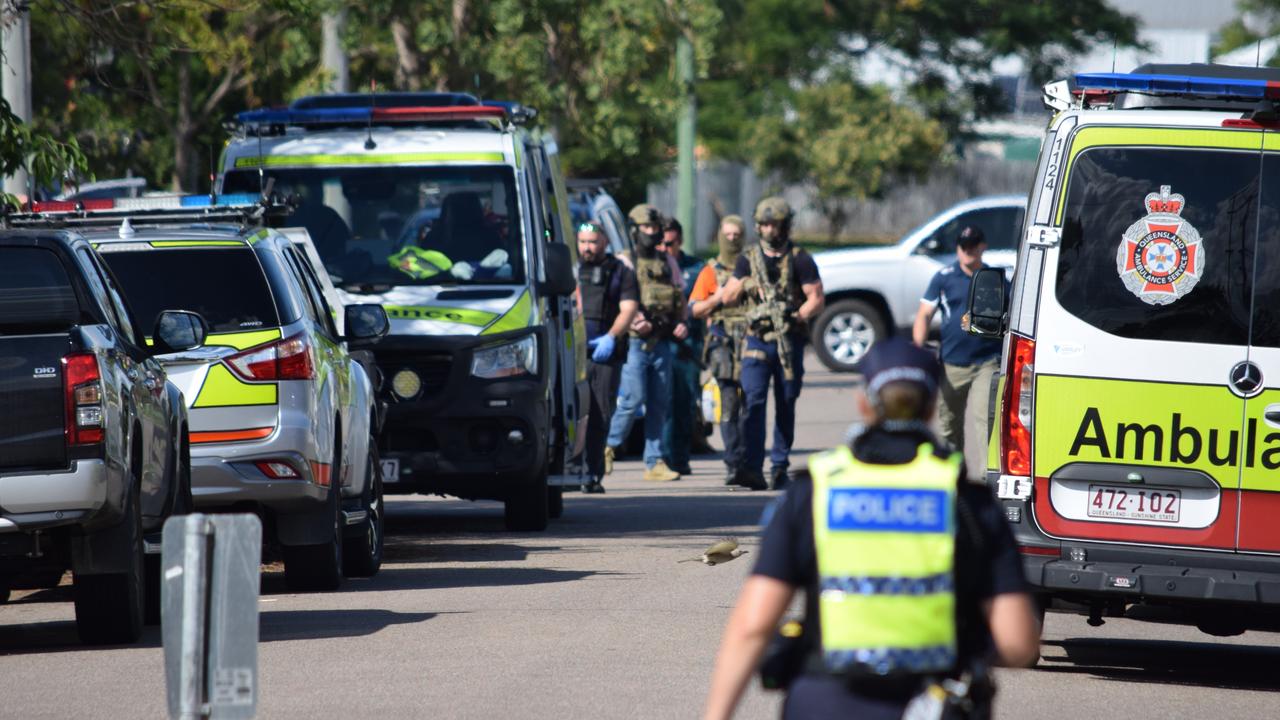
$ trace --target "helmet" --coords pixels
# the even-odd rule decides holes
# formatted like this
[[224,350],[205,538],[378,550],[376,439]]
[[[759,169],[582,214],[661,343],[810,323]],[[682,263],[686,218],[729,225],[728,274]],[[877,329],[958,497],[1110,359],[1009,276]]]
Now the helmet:
[[785,199],[780,196],[772,196],[762,199],[755,208],[754,219],[757,223],[764,222],[772,222],[785,223],[793,217],[793,211]]
[[632,225],[654,224],[660,228],[664,225],[664,219],[662,215],[655,206],[648,204],[639,204],[632,208],[628,215],[629,220]]

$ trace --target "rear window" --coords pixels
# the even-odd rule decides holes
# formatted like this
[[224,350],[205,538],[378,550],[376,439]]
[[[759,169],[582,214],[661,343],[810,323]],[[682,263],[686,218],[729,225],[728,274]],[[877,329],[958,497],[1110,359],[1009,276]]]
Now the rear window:
[[0,329],[8,332],[27,331],[38,329],[64,329],[75,325],[79,319],[79,306],[71,280],[58,256],[50,250],[30,247],[0,247]]
[[218,249],[171,249],[144,251],[111,252],[108,248],[100,248],[103,257],[120,283],[140,323],[147,329],[154,327],[157,316],[162,310],[187,310],[203,315],[211,332],[235,332],[280,326],[275,303],[255,253],[250,248]]
[[[1056,299],[1067,312],[1106,332],[1126,338],[1241,345],[1248,344],[1260,158],[1256,152],[1165,148],[1110,148],[1089,149],[1073,160],[1068,181],[1057,274]],[[1159,205],[1163,188],[1167,188],[1167,205]]]

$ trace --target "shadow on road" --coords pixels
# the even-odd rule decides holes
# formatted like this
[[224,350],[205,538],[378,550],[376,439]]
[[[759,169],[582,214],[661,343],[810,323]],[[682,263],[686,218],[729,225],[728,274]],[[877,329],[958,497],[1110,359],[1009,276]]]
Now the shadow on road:
[[352,585],[348,588],[353,592],[389,591],[406,590],[486,587],[511,587],[576,581],[587,577],[619,574],[620,573],[516,567],[461,567],[441,568],[385,567],[368,584]]
[[1274,669],[1280,665],[1280,647],[1175,641],[1083,638],[1068,638],[1060,641],[1044,641],[1041,662],[1036,669],[1045,672],[1092,675],[1103,679],[1126,682],[1187,685],[1246,690],[1280,690],[1280,678]]
[[264,610],[259,613],[259,642],[268,642],[286,640],[310,640],[324,638],[357,637],[373,634],[391,626],[424,622],[436,617],[437,613],[403,613],[380,609],[344,609],[340,610]]

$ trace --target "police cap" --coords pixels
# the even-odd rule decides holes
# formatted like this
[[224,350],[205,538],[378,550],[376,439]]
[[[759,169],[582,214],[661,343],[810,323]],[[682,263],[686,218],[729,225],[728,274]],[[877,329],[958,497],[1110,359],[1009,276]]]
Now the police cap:
[[759,202],[755,210],[754,219],[757,223],[766,222],[784,222],[792,218],[792,209],[785,199],[780,196],[771,196],[763,199]]
[[934,353],[927,351],[900,337],[891,337],[875,343],[858,364],[858,370],[864,375],[867,395],[874,397],[889,382],[908,382],[921,386],[931,398],[935,395],[939,386],[940,368]]
[[961,230],[957,241],[959,246],[965,248],[970,248],[985,241],[984,235],[981,229],[975,226],[966,226]]
[[630,222],[635,225],[652,224],[660,228],[664,225],[664,220],[663,216],[656,207],[650,204],[639,204],[632,208],[628,215]]

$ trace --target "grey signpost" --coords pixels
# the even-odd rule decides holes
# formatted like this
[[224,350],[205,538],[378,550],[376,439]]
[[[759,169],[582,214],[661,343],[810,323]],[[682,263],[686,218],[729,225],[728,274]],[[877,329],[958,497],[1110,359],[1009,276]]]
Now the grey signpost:
[[183,720],[253,718],[258,696],[257,669],[258,611],[261,546],[261,522],[255,515],[191,515],[172,517],[164,526],[162,554],[162,633],[164,648],[169,716]]

